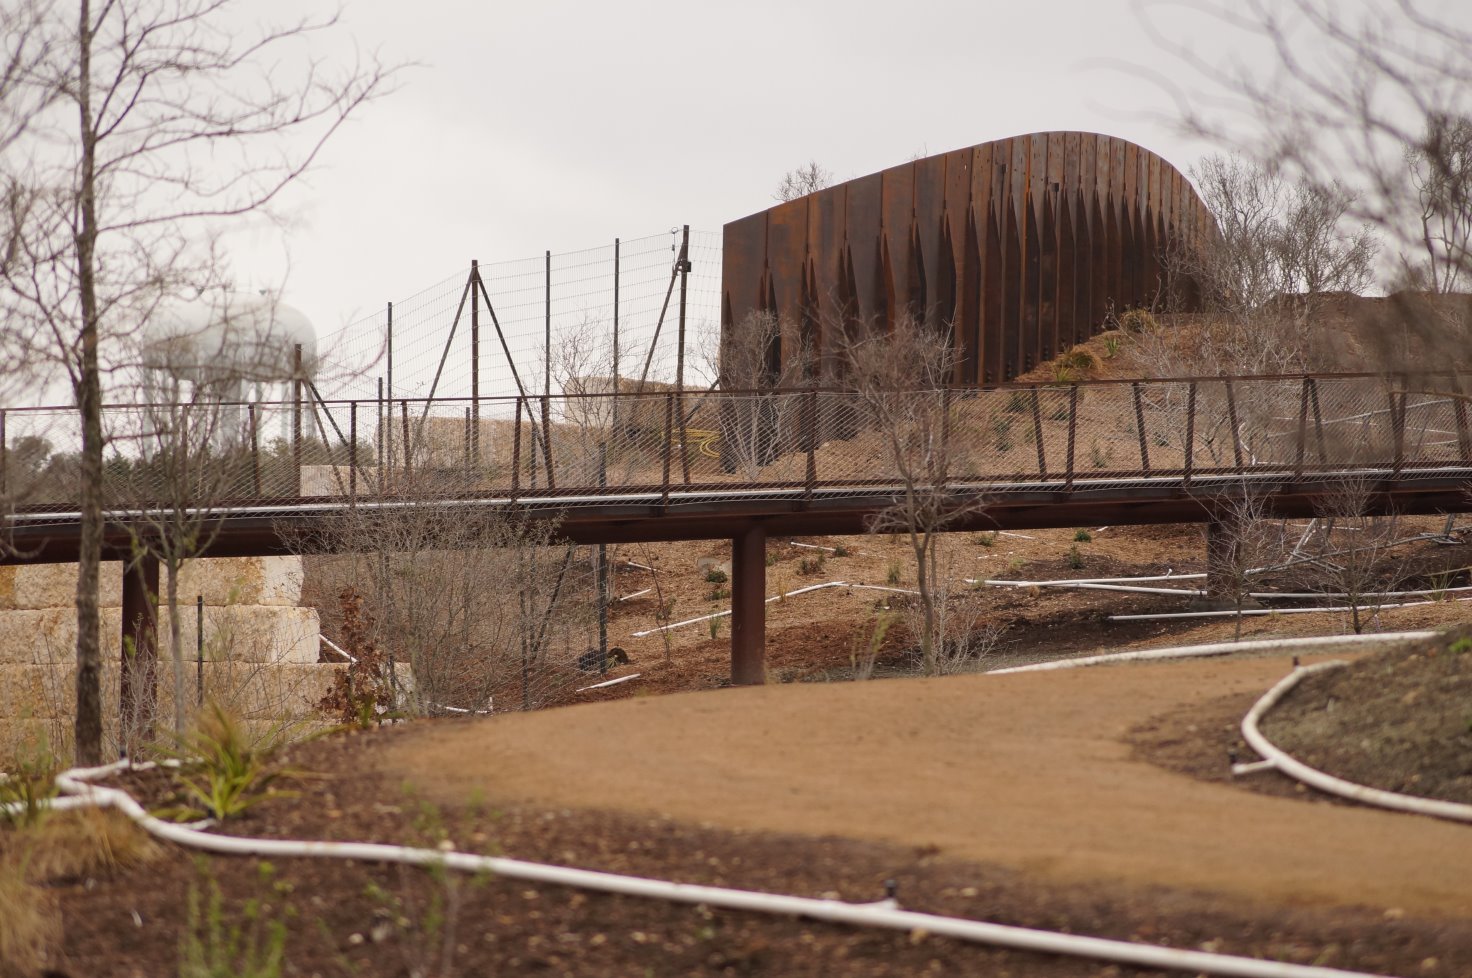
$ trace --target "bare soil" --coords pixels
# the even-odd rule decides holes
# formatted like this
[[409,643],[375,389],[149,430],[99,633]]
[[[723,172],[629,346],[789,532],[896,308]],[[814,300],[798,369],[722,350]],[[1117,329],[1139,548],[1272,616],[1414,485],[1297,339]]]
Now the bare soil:
[[[249,835],[439,844],[616,872],[856,901],[879,899],[892,879],[906,908],[1054,929],[1400,975],[1472,974],[1472,856],[1462,826],[1313,801],[1290,788],[1271,797],[1217,777],[1227,763],[1213,741],[1288,665],[1281,657],[1085,669],[1067,673],[769,687],[638,699],[473,721],[426,721],[294,747],[289,761],[333,776],[255,809],[230,830]],[[251,899],[288,926],[286,975],[524,974],[980,974],[1032,978],[1148,974],[1090,962],[978,948],[917,933],[891,934],[592,894],[501,879],[451,881],[393,867],[300,860],[191,859],[175,849],[150,865],[109,878],[56,881],[67,936],[54,975],[153,975],[171,973],[178,959],[186,894],[217,884],[226,897],[220,919],[238,923]],[[1161,764],[1160,749],[1192,757],[1207,778],[1184,777]],[[157,795],[155,779],[135,786]]]

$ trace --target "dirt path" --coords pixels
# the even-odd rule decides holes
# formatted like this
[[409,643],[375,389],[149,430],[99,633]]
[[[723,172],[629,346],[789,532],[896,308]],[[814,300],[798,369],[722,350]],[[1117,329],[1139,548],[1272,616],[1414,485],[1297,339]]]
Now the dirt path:
[[386,772],[444,803],[462,803],[476,793],[493,805],[516,802],[654,813],[721,828],[826,835],[938,848],[943,856],[1006,865],[1051,881],[1116,881],[1194,889],[1285,906],[1352,906],[1472,918],[1472,829],[1449,823],[1349,807],[1310,804],[1192,780],[1132,757],[1128,730],[1179,705],[1264,689],[1286,672],[1286,659],[1249,659],[1102,668],[1016,676],[777,686],[628,700],[406,732],[381,758]]

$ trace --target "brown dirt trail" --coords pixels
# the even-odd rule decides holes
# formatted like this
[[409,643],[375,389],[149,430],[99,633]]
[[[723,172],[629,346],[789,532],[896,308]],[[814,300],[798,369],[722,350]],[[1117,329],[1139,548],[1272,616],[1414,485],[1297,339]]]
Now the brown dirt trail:
[[1129,744],[1130,729],[1183,705],[1265,690],[1287,671],[1287,659],[1269,658],[1122,666],[1011,676],[776,686],[625,700],[407,732],[382,754],[383,772],[446,804],[462,803],[475,792],[488,802],[653,813],[720,828],[841,837],[935,848],[945,857],[1010,866],[1043,880],[1167,885],[1282,906],[1352,906],[1472,918],[1472,836],[1466,826],[1365,809],[1268,796],[1169,772],[1136,756]]

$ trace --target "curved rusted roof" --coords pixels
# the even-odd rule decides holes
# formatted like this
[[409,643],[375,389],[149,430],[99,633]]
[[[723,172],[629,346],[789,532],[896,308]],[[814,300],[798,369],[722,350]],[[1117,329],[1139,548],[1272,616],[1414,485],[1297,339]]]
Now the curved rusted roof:
[[1007,381],[1102,328],[1110,312],[1154,303],[1164,289],[1163,253],[1168,242],[1191,242],[1215,225],[1187,177],[1158,155],[1121,138],[1082,132],[1045,132],[1011,137],[914,161],[852,180],[729,223],[724,230],[722,329],[761,309],[778,314],[786,329],[800,329],[819,356],[834,353],[834,329],[885,328],[907,311],[932,323],[950,323],[958,355],[957,384],[980,385]]

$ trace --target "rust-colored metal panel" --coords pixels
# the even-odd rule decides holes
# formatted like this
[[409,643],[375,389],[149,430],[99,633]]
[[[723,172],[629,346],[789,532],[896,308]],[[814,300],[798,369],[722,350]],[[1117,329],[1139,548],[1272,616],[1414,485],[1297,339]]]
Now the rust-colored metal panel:
[[1139,305],[1141,290],[1141,277],[1139,240],[1140,236],[1138,199],[1139,189],[1138,146],[1119,140],[1124,149],[1123,206],[1121,217],[1121,264],[1122,268],[1121,293],[1121,308]]
[[762,278],[766,259],[767,212],[764,211],[727,224],[724,231],[722,262],[722,328],[740,321],[748,312],[763,308],[764,302]]
[[877,245],[882,226],[882,175],[877,173],[848,182],[847,215],[846,222],[857,320],[866,327],[872,326],[880,317],[884,292],[880,264],[880,250]]
[[917,312],[928,325],[935,326],[938,316],[938,297],[934,288],[938,282],[945,183],[945,156],[933,156],[915,162],[915,223],[912,236],[918,275],[919,294],[914,296]]
[[906,307],[911,276],[909,238],[914,215],[914,164],[908,163],[882,171],[881,210],[882,229],[879,253],[883,256],[882,272],[885,301],[879,308],[887,325],[913,312]]
[[803,272],[806,261],[807,220],[811,197],[804,197],[775,206],[769,212],[767,251],[768,259],[767,266],[770,295],[773,310],[784,325],[799,322],[804,314]]
[[[909,313],[950,331],[959,360],[955,381],[967,385],[995,384],[1017,376],[1100,328],[1108,313],[1151,302],[1160,287],[1164,249],[1188,246],[1215,231],[1211,216],[1181,173],[1153,153],[1113,137],[1090,133],[1058,132],[1018,136],[908,163],[727,224],[723,261],[722,328],[735,328],[752,309],[770,308],[807,331],[831,361],[842,331],[867,321],[884,330]],[[1180,293],[1192,296],[1191,282]]]

